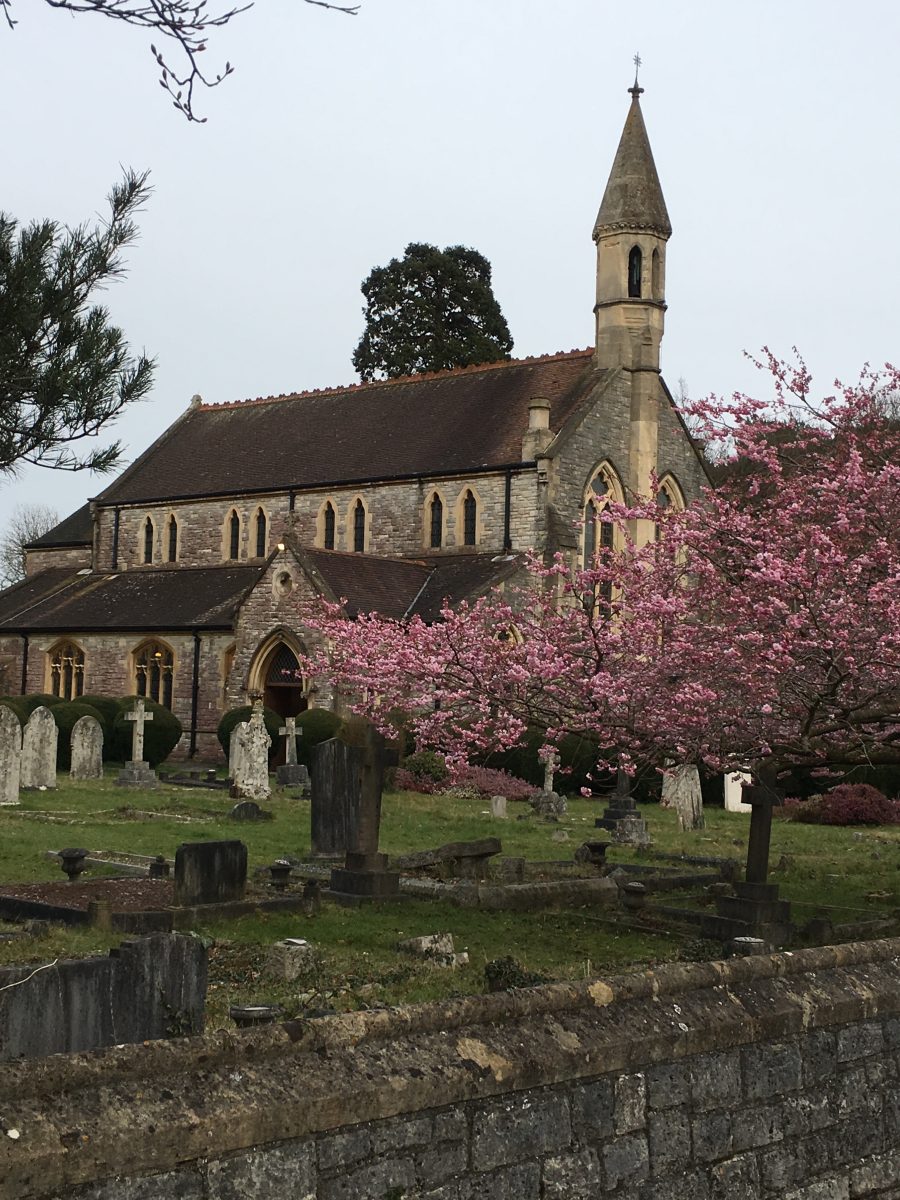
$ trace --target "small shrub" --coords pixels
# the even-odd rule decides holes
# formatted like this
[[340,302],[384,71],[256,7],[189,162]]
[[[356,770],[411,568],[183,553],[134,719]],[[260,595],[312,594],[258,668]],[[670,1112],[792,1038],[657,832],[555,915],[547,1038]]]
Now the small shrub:
[[311,752],[313,747],[338,735],[344,723],[341,717],[333,711],[323,708],[312,708],[300,713],[296,720],[298,734],[298,759],[304,766],[311,767]]
[[[249,721],[252,714],[252,706],[246,705],[228,711],[221,717],[216,733],[226,759],[229,755],[231,734],[235,727],[242,722]],[[270,749],[270,759],[276,755],[278,748],[280,736],[279,731],[283,726],[283,718],[272,709],[264,707],[263,712],[264,725],[273,743]]]
[[550,982],[549,977],[527,970],[514,957],[506,956],[488,961],[484,968],[485,987],[488,992],[497,992],[506,990],[536,986]]
[[533,785],[504,771],[480,766],[467,766],[456,773],[454,790],[461,788],[478,796],[489,797],[496,795],[504,795],[510,800],[527,800],[536,792]]
[[393,791],[407,791],[430,795],[440,790],[440,786],[427,777],[416,775],[402,767],[397,767],[392,773],[392,778],[389,782]]
[[[181,721],[166,707],[152,700],[144,698],[145,710],[153,715],[153,720],[144,725],[144,759],[153,767],[164,761],[176,746],[182,734]],[[127,761],[131,759],[134,722],[127,720],[126,714],[133,711],[137,697],[129,696],[120,700],[120,711],[113,725],[114,761]]]
[[417,779],[429,781],[435,784],[441,784],[449,778],[449,770],[442,755],[434,751],[422,750],[406,756],[400,763],[400,769],[408,773]]
[[867,825],[900,824],[900,801],[889,800],[885,795],[870,785],[862,783],[839,784],[822,795],[799,801],[787,802],[785,807],[790,819],[805,823],[840,826],[862,824]]
[[[91,705],[81,699],[73,701],[65,701],[52,707],[51,711],[58,729],[57,752],[57,771],[68,771],[71,765],[71,735],[74,725],[81,717],[89,715],[98,720],[102,729],[103,723],[100,712]],[[104,729],[104,746],[106,734]]]
[[37,707],[44,706],[50,708],[66,702],[63,698],[52,694],[39,693],[27,695],[15,698],[25,715],[25,722]]

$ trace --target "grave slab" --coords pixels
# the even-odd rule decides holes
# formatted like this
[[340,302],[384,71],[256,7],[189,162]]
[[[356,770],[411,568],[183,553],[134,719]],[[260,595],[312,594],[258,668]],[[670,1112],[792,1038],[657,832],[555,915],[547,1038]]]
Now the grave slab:
[[175,886],[174,901],[176,906],[191,906],[241,900],[244,896],[247,874],[247,847],[240,840],[186,843],[178,847],[175,859]]

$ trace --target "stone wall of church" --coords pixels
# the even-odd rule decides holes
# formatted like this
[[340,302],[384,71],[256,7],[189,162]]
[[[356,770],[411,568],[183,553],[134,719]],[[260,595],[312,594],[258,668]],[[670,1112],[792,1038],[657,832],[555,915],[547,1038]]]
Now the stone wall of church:
[[667,473],[674,476],[688,502],[698,498],[702,490],[709,482],[699,458],[691,443],[685,428],[670,404],[663,398],[659,410],[659,458],[658,473],[661,479]]
[[73,570],[91,567],[92,550],[90,545],[29,550],[26,554],[26,576],[32,576],[41,571],[51,568],[69,568]]
[[[336,550],[353,550],[353,516],[357,499],[362,499],[367,511],[366,552],[382,556],[414,556],[430,550],[430,504],[436,492],[442,500],[444,521],[443,550],[452,551],[463,547],[463,500],[469,488],[478,503],[478,549],[500,553],[503,547],[505,502],[505,475],[499,473],[461,478],[397,482],[295,493],[293,512],[287,494],[260,497],[224,498],[120,509],[116,567],[121,570],[144,565],[145,530],[148,517],[153,523],[153,562],[169,566],[169,520],[174,516],[178,526],[177,563],[190,566],[217,566],[230,561],[229,520],[234,510],[242,522],[238,562],[256,559],[256,519],[261,508],[267,523],[266,551],[268,555],[290,533],[303,546],[323,545],[321,512],[329,500],[336,510]],[[540,538],[538,501],[534,469],[528,469],[511,476],[511,535],[515,548],[534,545]],[[98,569],[110,570],[113,564],[115,509],[109,508],[99,513]]]

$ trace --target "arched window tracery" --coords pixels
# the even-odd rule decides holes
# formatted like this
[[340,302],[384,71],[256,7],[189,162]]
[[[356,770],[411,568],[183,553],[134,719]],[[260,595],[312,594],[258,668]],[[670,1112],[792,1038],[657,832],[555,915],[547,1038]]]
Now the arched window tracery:
[[68,700],[76,699],[84,693],[84,672],[85,658],[84,651],[76,644],[69,641],[61,642],[49,652],[50,692],[55,696]]
[[171,709],[173,698],[174,655],[172,649],[162,641],[152,640],[141,645],[134,653],[135,692],[138,696],[150,699]]

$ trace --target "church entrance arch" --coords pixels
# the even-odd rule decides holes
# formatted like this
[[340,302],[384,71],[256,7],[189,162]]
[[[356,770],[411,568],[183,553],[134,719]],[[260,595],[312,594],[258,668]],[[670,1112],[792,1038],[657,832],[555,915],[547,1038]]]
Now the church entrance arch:
[[[301,648],[284,634],[278,634],[264,642],[257,651],[249,675],[249,693],[263,696],[264,705],[282,717],[296,716],[308,708],[306,680],[301,673],[298,657]],[[274,763],[282,762],[284,755],[284,744],[280,742]]]

